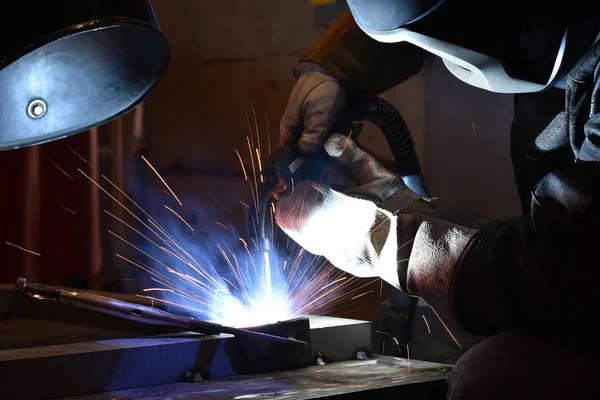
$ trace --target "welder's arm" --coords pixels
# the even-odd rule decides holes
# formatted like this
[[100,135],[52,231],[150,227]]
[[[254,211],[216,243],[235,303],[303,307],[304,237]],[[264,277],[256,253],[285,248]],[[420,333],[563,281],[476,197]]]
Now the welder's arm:
[[[280,198],[276,214],[278,224],[294,240],[311,253],[324,256],[337,267],[356,276],[381,278],[409,294],[422,297],[445,319],[453,318],[466,330],[479,335],[490,335],[510,329],[539,329],[549,332],[569,330],[590,331],[583,321],[586,312],[597,312],[600,297],[597,293],[600,271],[597,258],[600,233],[600,214],[598,202],[600,183],[596,160],[585,165],[592,170],[582,173],[556,171],[543,179],[535,189],[531,215],[498,222],[433,207],[421,201],[400,182],[394,174],[386,170],[371,156],[344,135],[333,135],[325,144],[326,151],[351,175],[357,185],[343,192],[337,192],[317,182],[304,182]],[[586,154],[600,154],[594,135],[600,133],[598,115],[595,111],[585,127],[587,135],[579,157],[587,147]]]
[[295,69],[296,83],[289,97],[288,103],[280,123],[280,136],[279,145],[284,146],[292,144],[305,154],[312,153],[321,147],[335,125],[343,117],[348,101],[355,96],[368,95],[376,95],[393,87],[419,72],[425,53],[420,49],[408,43],[390,44],[380,43],[369,37],[357,26],[351,14],[347,12],[333,24],[312,48],[302,55],[300,62]]

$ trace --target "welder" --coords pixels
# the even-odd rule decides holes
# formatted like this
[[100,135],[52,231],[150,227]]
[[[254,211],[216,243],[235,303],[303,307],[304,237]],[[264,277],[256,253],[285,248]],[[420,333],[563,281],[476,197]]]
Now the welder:
[[[303,56],[295,69],[296,82],[280,124],[280,146],[294,146],[307,156],[323,149],[355,182],[345,190],[334,190],[324,182],[304,181],[280,193],[276,216],[279,227],[309,252],[326,257],[335,266],[358,277],[379,277],[410,296],[422,297],[445,321],[453,321],[470,333],[487,337],[459,358],[448,380],[447,398],[600,398],[595,382],[595,332],[586,321],[594,317],[599,305],[597,246],[600,236],[600,108],[600,8],[597,3],[571,2],[554,6],[538,2],[423,1],[381,0],[375,1],[347,0],[349,8]],[[331,131],[354,97],[380,94],[420,72],[425,57],[438,56],[454,76],[470,85],[493,92],[514,94],[515,114],[510,137],[515,178],[523,208],[523,216],[499,221],[439,207],[435,201],[424,201],[353,140]]]

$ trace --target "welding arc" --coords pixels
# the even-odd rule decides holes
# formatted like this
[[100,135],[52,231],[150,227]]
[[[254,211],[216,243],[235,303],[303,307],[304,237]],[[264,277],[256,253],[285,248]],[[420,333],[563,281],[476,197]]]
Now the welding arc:
[[301,348],[307,348],[309,343],[291,338],[287,338],[244,329],[235,328],[196,319],[173,314],[151,307],[84,292],[76,292],[54,288],[34,283],[29,285],[24,278],[18,278],[15,286],[16,290],[27,294],[35,298],[51,300],[80,307],[129,320],[151,325],[180,328],[189,331],[210,335],[225,333],[234,335],[237,339],[244,339],[277,345],[290,346]]

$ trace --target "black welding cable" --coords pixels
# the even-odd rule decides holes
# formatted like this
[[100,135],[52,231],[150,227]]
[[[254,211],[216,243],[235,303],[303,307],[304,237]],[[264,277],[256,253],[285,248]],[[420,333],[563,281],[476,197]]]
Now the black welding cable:
[[407,125],[400,113],[390,104],[384,100],[378,97],[357,102],[352,108],[351,112],[355,121],[369,121],[376,125],[386,139],[390,149],[394,157],[398,172],[404,183],[415,193],[427,201],[431,200],[423,178],[421,168],[415,148],[414,143]]

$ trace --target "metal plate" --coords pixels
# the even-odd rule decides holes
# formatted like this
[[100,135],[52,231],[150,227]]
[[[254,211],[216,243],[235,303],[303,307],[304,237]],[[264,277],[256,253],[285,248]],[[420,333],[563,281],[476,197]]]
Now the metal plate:
[[112,400],[121,399],[154,400],[162,399],[195,400],[257,399],[261,398],[295,400],[334,397],[338,399],[395,398],[401,399],[416,398],[424,400],[433,399],[444,399],[444,384],[451,367],[447,365],[401,359],[382,356],[374,359],[359,361],[349,361],[334,363],[324,366],[316,366],[249,377],[239,377],[206,381],[202,382],[177,384],[69,398],[69,400]]

